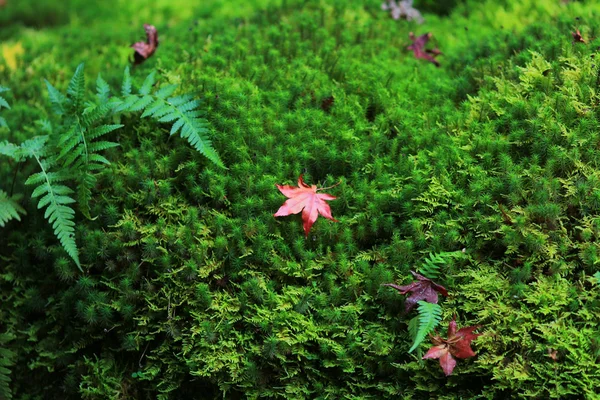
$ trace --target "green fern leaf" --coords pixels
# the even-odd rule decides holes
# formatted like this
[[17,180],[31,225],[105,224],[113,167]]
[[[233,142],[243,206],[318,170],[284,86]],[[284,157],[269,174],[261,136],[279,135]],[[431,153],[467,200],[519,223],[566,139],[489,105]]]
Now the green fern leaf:
[[25,210],[12,198],[10,198],[6,192],[0,190],[0,227],[4,227],[7,222],[13,219],[20,221],[20,214],[26,214]]
[[[10,105],[4,97],[0,95],[0,109],[4,108],[9,109],[10,109]],[[3,117],[0,117],[0,127],[3,127],[8,128],[6,121]],[[1,93],[5,92],[10,90],[9,89],[5,87],[0,86],[0,93]]]
[[103,80],[101,76],[99,75],[96,82],[97,94],[96,96],[99,103],[100,104],[108,104],[110,97],[110,88],[107,82]]
[[124,73],[124,79],[123,81],[121,94],[124,97],[131,95],[132,91],[132,82],[129,67],[126,67]]
[[92,197],[92,193],[91,189],[96,185],[97,179],[90,171],[86,171],[78,177],[77,193],[77,197],[80,210],[85,217],[91,220],[94,220],[98,217],[92,217],[90,213],[90,208],[89,204]]
[[77,68],[68,86],[67,91],[68,96],[71,103],[72,111],[76,111],[80,110],[83,106],[84,98],[85,82],[84,69],[84,64],[80,64]]
[[7,343],[13,339],[12,335],[4,334],[0,334],[0,399],[4,399],[8,400],[12,399],[12,392],[10,386],[11,379],[10,376],[11,371],[10,369],[14,364],[16,357],[16,353],[6,347]]
[[67,102],[67,98],[55,88],[47,80],[45,81],[48,92],[52,110],[57,115],[63,115],[65,111],[65,106]]
[[442,265],[446,264],[453,258],[458,258],[463,256],[463,253],[460,251],[455,251],[452,252],[429,253],[429,257],[425,259],[423,263],[418,270],[420,274],[428,278],[433,280],[438,278],[440,274],[440,269]]
[[182,138],[187,140],[197,151],[222,168],[226,168],[208,137],[207,121],[201,117],[200,102],[188,94],[173,97],[169,97],[174,93],[177,87],[176,85],[168,85],[151,93],[155,80],[153,73],[148,76],[137,95],[131,93],[131,77],[126,67],[122,91],[125,99],[120,101],[116,100],[113,104],[116,112],[137,112],[143,110],[142,118],[150,117],[161,123],[171,123],[170,136],[179,133]]
[[0,154],[18,160],[18,156],[20,152],[20,147],[9,142],[5,141],[4,142],[0,142]]
[[79,259],[79,254],[75,240],[74,218],[75,212],[69,205],[76,201],[69,196],[73,191],[68,187],[60,183],[73,178],[63,171],[52,173],[46,169],[55,164],[50,160],[42,160],[44,148],[39,146],[47,141],[30,140],[23,143],[21,146],[25,154],[36,159],[42,171],[31,176],[27,179],[26,184],[36,186],[32,194],[32,198],[41,197],[38,204],[38,209],[46,207],[45,217],[52,226],[54,233],[67,253],[75,262],[77,266],[81,269],[81,265]]
[[423,301],[418,301],[418,313],[419,323],[418,330],[414,338],[414,342],[412,346],[409,350],[409,354],[416,349],[421,344],[428,334],[432,332],[437,327],[441,321],[442,313],[442,309],[438,304],[434,304]]
[[[97,96],[101,103],[97,105],[93,104],[83,109],[85,82],[83,70],[83,63],[77,69],[68,87],[66,101],[72,105],[67,116],[63,132],[56,142],[56,146],[60,151],[55,161],[60,161],[62,170],[70,170],[74,172],[73,177],[77,184],[77,197],[79,208],[86,217],[92,220],[89,203],[92,197],[92,190],[97,180],[93,172],[101,170],[103,165],[110,164],[108,160],[97,153],[119,145],[117,143],[106,141],[95,141],[99,138],[123,126],[121,125],[102,125],[102,121],[108,117],[113,108],[113,104],[109,101],[110,89],[107,83],[99,76],[96,82],[97,90]],[[55,92],[54,97],[59,96]]]
[[139,91],[140,95],[149,95],[153,86],[155,83],[155,72],[151,72],[146,78]]

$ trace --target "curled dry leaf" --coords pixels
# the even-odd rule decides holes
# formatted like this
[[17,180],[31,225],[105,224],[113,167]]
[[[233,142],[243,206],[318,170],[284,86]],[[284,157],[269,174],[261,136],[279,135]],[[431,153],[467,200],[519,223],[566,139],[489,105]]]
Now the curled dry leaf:
[[147,38],[147,42],[137,42],[130,46],[135,50],[134,57],[134,64],[138,65],[154,54],[159,44],[158,38],[158,34],[156,28],[152,25],[144,24],[144,28],[146,33]]
[[573,37],[573,42],[578,43],[584,43],[585,45],[586,41],[583,38],[581,34],[579,29],[575,30],[577,31],[571,33]]
[[406,48],[412,50],[415,58],[422,59],[429,61],[438,67],[440,66],[439,62],[434,58],[439,55],[443,54],[438,48],[432,49],[425,49],[426,45],[432,36],[432,33],[427,33],[420,36],[416,37],[413,32],[410,32],[409,35],[413,43]]
[[333,196],[328,194],[318,194],[317,191],[323,189],[318,189],[316,185],[307,185],[303,180],[302,175],[299,176],[297,188],[289,185],[276,185],[279,191],[289,198],[285,202],[274,215],[275,217],[282,216],[286,216],[302,212],[302,217],[305,234],[307,236],[312,226],[317,219],[319,214],[328,219],[337,222],[332,216],[330,208],[326,201],[337,199]]
[[397,290],[402,294],[412,293],[405,301],[405,312],[408,313],[419,301],[423,300],[430,303],[437,304],[438,300],[438,292],[445,296],[448,295],[447,290],[442,286],[437,284],[431,280],[413,271],[409,271],[417,280],[409,284],[410,285],[401,286],[394,284],[384,284],[381,286],[388,286]]
[[461,328],[457,332],[457,326],[454,319],[449,323],[447,339],[444,339],[439,336],[432,337],[432,342],[434,345],[423,357],[423,359],[439,359],[442,368],[446,376],[450,375],[456,365],[456,361],[455,357],[463,359],[475,356],[476,355],[471,347],[471,341],[482,335],[473,333],[480,326],[473,326]]

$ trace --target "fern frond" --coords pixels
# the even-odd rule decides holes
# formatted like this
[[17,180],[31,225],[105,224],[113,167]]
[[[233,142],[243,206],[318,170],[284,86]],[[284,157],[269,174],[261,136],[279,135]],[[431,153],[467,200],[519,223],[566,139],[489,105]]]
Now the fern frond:
[[[3,108],[10,109],[10,106],[6,99],[2,96],[0,96],[0,109]],[[8,91],[9,91],[9,89],[5,87],[0,86],[0,93],[2,93]]]
[[416,349],[421,344],[428,334],[432,332],[438,326],[441,321],[442,315],[442,309],[438,304],[434,304],[423,301],[418,301],[418,316],[419,324],[418,329],[414,338],[414,342],[412,346],[409,350],[409,353]]
[[88,171],[83,172],[78,178],[77,192],[77,196],[80,210],[84,216],[91,220],[94,220],[98,217],[91,217],[89,204],[92,198],[92,193],[91,189],[96,185],[97,180],[96,176],[91,173],[89,168]]
[[18,159],[19,151],[20,150],[19,146],[13,144],[7,141],[3,141],[5,142],[0,142],[0,155],[8,156],[8,157],[19,160]]
[[103,80],[101,76],[99,75],[96,82],[97,94],[96,96],[99,103],[100,104],[108,104],[110,97],[110,88],[107,82]]
[[25,210],[12,198],[10,198],[6,192],[0,190],[0,227],[4,227],[7,222],[13,219],[20,221],[20,214],[26,214]]
[[132,82],[129,67],[126,67],[124,71],[124,79],[123,81],[121,93],[123,97],[129,96],[132,92]]
[[76,69],[75,73],[71,79],[67,89],[68,98],[69,98],[72,111],[77,111],[82,109],[84,101],[85,82],[84,69],[84,64],[80,64]]
[[139,91],[140,95],[149,95],[153,86],[154,86],[155,82],[155,72],[151,72],[146,78]]
[[[4,97],[0,95],[0,109],[4,108],[9,109],[10,109],[10,105]],[[0,127],[3,127],[8,128],[6,121],[3,117],[0,117]],[[5,87],[0,86],[0,93],[1,93],[5,92],[10,90],[9,89]]]
[[31,176],[27,180],[24,184],[36,186],[32,194],[32,198],[41,197],[38,203],[38,209],[46,207],[45,217],[52,226],[54,233],[67,253],[75,262],[77,266],[81,269],[81,265],[79,259],[79,254],[75,240],[74,218],[75,212],[69,205],[76,201],[70,196],[73,192],[70,188],[60,183],[73,178],[63,171],[52,173],[46,170],[49,166],[53,165],[52,160],[42,160],[44,149],[39,147],[39,144],[44,142],[30,140],[23,143],[21,147],[26,154],[36,159],[42,171]]
[[429,253],[429,257],[425,259],[423,263],[418,270],[420,274],[428,278],[433,280],[438,278],[440,274],[440,270],[441,266],[448,263],[451,258],[456,258],[460,257],[464,254],[460,251],[451,252]]
[[12,399],[12,393],[11,389],[9,385],[11,381],[10,374],[11,372],[10,367],[13,367],[16,356],[16,353],[10,349],[6,348],[6,344],[14,338],[7,334],[0,334],[0,399],[4,399],[8,400]]
[[[110,89],[107,83],[99,76],[96,82],[99,104],[92,104],[83,109],[85,82],[82,63],[77,69],[67,89],[66,103],[70,105],[63,132],[56,142],[56,146],[59,151],[56,161],[60,161],[62,170],[68,169],[74,171],[74,178],[77,184],[77,198],[80,210],[87,218],[91,219],[89,203],[92,197],[91,192],[97,181],[93,172],[101,170],[103,165],[110,164],[108,160],[97,153],[119,145],[114,142],[104,141],[95,141],[99,138],[123,126],[121,125],[105,125],[101,122],[106,119],[113,109],[113,105],[109,102]],[[51,97],[63,96],[55,90]]]
[[65,107],[68,99],[46,80],[45,82],[48,92],[52,110],[55,114],[59,115],[63,115],[65,111]]
[[112,103],[116,112],[138,112],[143,110],[142,118],[150,117],[161,123],[172,123],[169,135],[179,134],[182,138],[187,140],[197,151],[222,168],[226,168],[208,137],[207,121],[201,117],[200,102],[188,94],[173,97],[169,97],[174,93],[177,87],[176,85],[168,85],[154,91],[151,91],[155,81],[154,73],[150,74],[145,80],[138,94],[132,94],[132,83],[128,68],[126,68],[122,88],[123,100],[116,100]]

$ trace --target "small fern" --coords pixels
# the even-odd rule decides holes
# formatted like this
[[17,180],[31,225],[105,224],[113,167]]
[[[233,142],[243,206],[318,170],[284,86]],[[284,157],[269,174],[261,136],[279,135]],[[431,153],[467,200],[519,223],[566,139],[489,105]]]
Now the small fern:
[[4,227],[7,222],[13,219],[20,221],[20,214],[26,214],[25,210],[16,202],[14,198],[9,197],[7,193],[1,190],[0,191],[0,227]]
[[[148,76],[137,94],[133,94],[133,84],[127,67],[121,91],[122,97],[112,97],[109,85],[99,76],[96,82],[96,101],[91,103],[85,101],[85,84],[84,67],[82,63],[77,68],[64,94],[46,81],[51,110],[56,117],[51,121],[38,121],[40,132],[45,134],[28,140],[20,145],[4,142],[0,143],[0,155],[8,156],[19,162],[34,158],[41,170],[28,178],[25,184],[35,186],[31,197],[38,199],[38,209],[45,208],[45,216],[64,249],[82,270],[75,238],[75,202],[82,214],[89,219],[94,219],[90,214],[90,204],[98,173],[111,163],[101,153],[119,144],[103,139],[106,136],[124,125],[104,123],[109,119],[121,113],[143,111],[142,117],[151,117],[159,122],[172,123],[170,135],[178,133],[198,151],[214,163],[225,168],[207,136],[206,120],[201,118],[200,103],[189,95],[172,96],[178,86],[170,84],[154,91],[155,73]],[[2,227],[9,219],[16,219],[25,211],[4,195],[0,199],[0,222]],[[0,96],[0,107],[8,108],[8,103]],[[0,93],[8,90],[0,86]]]
[[137,95],[132,93],[132,82],[129,69],[126,67],[121,92],[123,99],[113,99],[113,104],[116,112],[138,112],[143,111],[142,118],[150,117],[161,123],[172,123],[170,136],[179,132],[180,136],[185,139],[198,151],[219,167],[226,168],[207,136],[208,132],[205,119],[201,117],[202,113],[199,109],[201,102],[194,99],[191,95],[187,94],[172,97],[178,85],[166,85],[153,91],[155,83],[155,72],[151,73],[145,80]]
[[[3,108],[10,109],[10,106],[6,99],[1,95],[0,96],[0,110]],[[6,121],[3,117],[0,117],[0,127],[8,128]],[[0,93],[1,93],[5,92],[10,90],[9,89],[5,87],[0,86]]]
[[122,127],[121,125],[99,123],[109,115],[111,108],[106,101],[105,93],[99,90],[98,97],[99,105],[91,105],[84,109],[84,100],[85,80],[83,72],[83,63],[77,69],[69,84],[66,97],[46,81],[53,109],[57,115],[66,115],[64,126],[64,133],[57,138],[56,147],[59,151],[55,161],[60,162],[62,170],[69,169],[77,172],[74,176],[77,187],[77,197],[79,208],[83,215],[91,220],[89,203],[91,199],[91,190],[97,182],[95,171],[101,170],[111,162],[98,153],[119,145],[113,142],[97,140],[107,134]]
[[421,344],[428,334],[429,334],[438,326],[441,321],[442,315],[442,309],[438,304],[434,304],[423,301],[418,301],[418,329],[414,337],[414,341],[412,346],[409,350],[409,353],[413,351]]
[[429,253],[429,257],[425,259],[423,263],[418,270],[420,274],[428,278],[433,280],[439,278],[441,266],[448,263],[451,258],[458,258],[464,254],[460,251],[456,251],[452,252]]
[[6,344],[13,339],[10,335],[6,334],[0,334],[0,399],[8,400],[12,399],[12,393],[9,383],[10,385],[11,380],[10,375],[11,371],[10,368],[14,365],[14,361],[16,357],[16,353],[6,348]]

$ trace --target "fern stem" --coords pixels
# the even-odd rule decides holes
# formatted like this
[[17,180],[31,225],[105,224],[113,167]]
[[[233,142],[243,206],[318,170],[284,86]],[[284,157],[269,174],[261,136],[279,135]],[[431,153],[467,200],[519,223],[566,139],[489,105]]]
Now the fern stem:
[[15,186],[16,180],[18,173],[20,170],[20,164],[22,163],[17,163],[17,165],[14,173],[10,191],[9,197],[12,197],[14,192],[14,188]]

